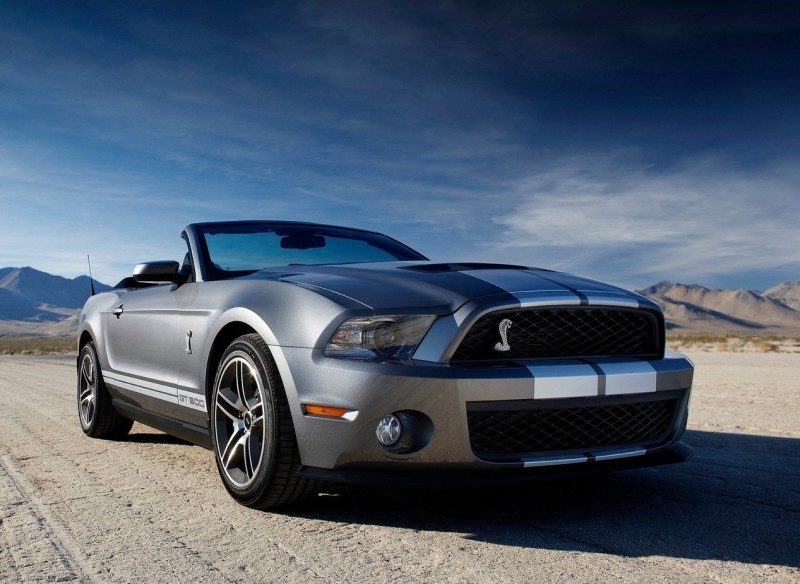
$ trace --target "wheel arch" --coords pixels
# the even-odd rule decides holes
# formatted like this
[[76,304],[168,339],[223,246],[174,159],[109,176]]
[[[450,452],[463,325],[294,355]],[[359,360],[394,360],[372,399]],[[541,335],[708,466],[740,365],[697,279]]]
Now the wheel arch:
[[234,340],[240,336],[258,332],[248,324],[240,321],[233,321],[223,326],[219,331],[211,344],[206,362],[206,367],[204,384],[205,390],[206,403],[210,404],[214,381],[221,358],[225,350]]
[[273,331],[258,314],[248,309],[238,307],[226,311],[217,321],[209,337],[214,339],[208,344],[208,349],[205,358],[205,369],[203,380],[208,414],[210,420],[210,409],[212,405],[211,395],[216,374],[222,355],[231,342],[240,336],[253,333],[258,334],[265,342],[275,363],[289,403],[291,415],[296,425],[302,414],[300,410],[298,395],[288,363]]
[[98,360],[98,368],[102,367],[100,363],[101,357],[101,349],[98,345],[98,340],[92,328],[87,324],[78,332],[77,343],[77,348],[78,356],[76,362],[78,365],[80,362],[80,356],[85,346],[90,343],[94,343],[95,350]]
[[88,330],[84,330],[80,335],[78,341],[78,352],[80,353],[84,346],[90,342],[93,342],[94,340],[92,333]]

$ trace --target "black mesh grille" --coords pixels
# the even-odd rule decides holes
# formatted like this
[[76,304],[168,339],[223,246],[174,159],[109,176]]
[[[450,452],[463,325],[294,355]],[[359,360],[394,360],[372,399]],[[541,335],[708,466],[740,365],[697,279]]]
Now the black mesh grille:
[[662,400],[602,406],[506,411],[468,411],[468,422],[470,439],[473,450],[477,456],[522,455],[568,451],[585,451],[600,448],[636,445],[653,445],[666,436],[672,426],[679,399]]
[[[454,354],[452,361],[503,359],[560,358],[614,356],[659,357],[663,350],[658,317],[653,312],[631,309],[613,309],[594,307],[532,309],[491,313],[482,317],[472,327]],[[506,319],[511,320],[511,326],[507,328],[507,351],[499,351],[494,348],[502,346],[500,328],[501,322]]]

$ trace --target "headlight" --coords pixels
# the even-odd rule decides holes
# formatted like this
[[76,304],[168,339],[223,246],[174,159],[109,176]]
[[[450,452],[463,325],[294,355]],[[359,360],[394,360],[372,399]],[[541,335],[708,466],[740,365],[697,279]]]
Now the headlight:
[[370,359],[409,359],[435,319],[435,316],[427,315],[395,316],[359,317],[350,319],[341,324],[326,345],[325,356]]

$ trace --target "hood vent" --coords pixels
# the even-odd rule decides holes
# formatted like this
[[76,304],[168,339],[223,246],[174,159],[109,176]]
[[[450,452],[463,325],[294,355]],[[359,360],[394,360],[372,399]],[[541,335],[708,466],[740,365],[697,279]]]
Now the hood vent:
[[541,270],[538,268],[532,268],[524,266],[503,264],[479,263],[426,263],[399,267],[401,269],[426,273],[435,273],[456,272],[480,270]]

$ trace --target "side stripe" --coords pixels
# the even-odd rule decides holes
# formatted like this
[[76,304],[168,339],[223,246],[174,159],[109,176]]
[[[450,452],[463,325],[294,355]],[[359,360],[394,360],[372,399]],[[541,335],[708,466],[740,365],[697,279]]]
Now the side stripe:
[[178,403],[177,388],[164,385],[113,372],[107,372],[103,371],[103,376],[108,384],[119,388],[176,404]]

